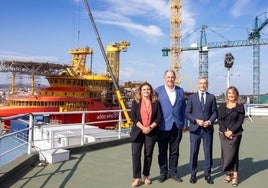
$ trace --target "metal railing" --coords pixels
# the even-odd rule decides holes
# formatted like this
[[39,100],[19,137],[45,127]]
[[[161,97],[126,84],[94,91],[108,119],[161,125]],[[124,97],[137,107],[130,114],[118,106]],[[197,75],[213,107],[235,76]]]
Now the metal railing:
[[[30,129],[28,128],[26,129],[25,129],[18,131],[7,134],[5,134],[1,136],[0,137],[0,146],[2,149],[2,141],[8,137],[12,137],[16,136],[14,137],[18,138],[17,135],[21,133],[23,134],[24,130],[25,131]],[[14,147],[6,151],[0,152],[0,159],[5,155],[25,145],[27,145],[27,143],[28,142],[23,142],[23,140],[22,138],[22,142],[24,143],[17,145]],[[24,136],[26,136],[25,134]]]
[[[15,137],[20,134],[21,136],[26,131],[28,131],[28,135],[24,135],[24,138],[28,138],[26,142],[18,145],[0,154],[0,159],[5,155],[23,146],[27,145],[27,154],[39,152],[46,149],[39,146],[38,142],[61,141],[59,140],[76,138],[80,139],[79,145],[81,146],[87,143],[85,138],[87,137],[88,131],[86,132],[88,125],[92,125],[92,124],[96,125],[100,123],[109,123],[113,122],[118,125],[116,130],[117,134],[116,139],[121,139],[122,135],[127,136],[129,132],[129,128],[122,129],[122,126],[126,120],[122,118],[123,110],[100,110],[98,111],[84,111],[62,112],[44,112],[25,114],[20,115],[16,116],[1,118],[1,121],[8,120],[12,120],[16,119],[16,120],[22,116],[29,116],[28,127],[24,129],[13,132],[0,135],[0,148],[1,146],[1,140],[7,137]],[[81,114],[81,122],[69,124],[58,124],[56,125],[48,123],[44,124],[36,122],[35,117],[40,115],[44,116],[55,115],[63,115],[65,114]],[[78,131],[76,131],[76,134],[64,134],[67,136],[61,136],[59,137],[51,135],[52,136],[40,139],[36,139],[34,136],[34,132],[38,129],[43,128],[41,127],[47,124],[47,128],[52,127],[60,127],[65,126],[65,131],[69,132],[68,131],[68,127],[74,126],[78,127]],[[107,112],[118,113],[118,119],[111,120],[95,121],[86,122],[86,114],[103,113],[109,113]],[[114,137],[107,135],[103,139],[114,139]],[[112,131],[110,130],[99,129],[105,131]],[[59,148],[59,145],[54,147],[52,148]],[[96,139],[96,142],[102,139]]]
[[268,104],[246,104],[244,105],[246,113],[249,116],[268,116]]

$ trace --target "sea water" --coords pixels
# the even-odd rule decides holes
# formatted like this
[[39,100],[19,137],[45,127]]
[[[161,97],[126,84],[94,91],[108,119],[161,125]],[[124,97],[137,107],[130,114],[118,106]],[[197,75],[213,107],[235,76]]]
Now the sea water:
[[14,136],[7,136],[9,137],[5,137],[1,139],[0,140],[0,167],[14,160],[18,157],[25,153],[27,153],[27,144],[24,145],[2,156],[2,154],[6,152],[7,151],[11,150],[17,146],[21,145],[22,144],[26,142],[19,139]]

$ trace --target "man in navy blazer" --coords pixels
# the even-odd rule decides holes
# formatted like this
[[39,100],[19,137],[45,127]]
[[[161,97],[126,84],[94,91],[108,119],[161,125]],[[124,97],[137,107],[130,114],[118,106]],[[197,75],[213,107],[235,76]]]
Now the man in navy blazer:
[[191,174],[190,183],[196,183],[197,179],[196,177],[198,160],[198,156],[201,140],[203,141],[204,159],[204,170],[205,180],[210,184],[214,183],[211,177],[212,157],[213,135],[214,131],[213,124],[217,117],[217,109],[216,100],[214,95],[207,92],[208,83],[208,79],[205,77],[200,77],[198,80],[198,92],[194,94],[190,95],[187,101],[185,116],[190,122],[189,130],[190,134],[190,172]]
[[183,129],[185,125],[185,108],[186,106],[184,94],[184,90],[180,87],[175,85],[176,76],[174,70],[167,70],[164,75],[165,84],[158,87],[155,91],[159,99],[162,111],[162,120],[159,127],[158,138],[158,144],[159,150],[158,161],[160,169],[160,173],[159,182],[163,182],[169,178],[173,179],[178,182],[182,182],[182,180],[177,174],[177,170],[179,154],[179,145],[181,141]]

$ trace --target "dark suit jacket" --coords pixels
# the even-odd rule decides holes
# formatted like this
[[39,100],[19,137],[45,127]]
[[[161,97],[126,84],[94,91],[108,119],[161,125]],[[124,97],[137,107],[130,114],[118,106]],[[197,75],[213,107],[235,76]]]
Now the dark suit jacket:
[[[193,132],[199,129],[200,127],[195,121],[196,119],[200,119],[205,121],[209,120],[211,123],[211,125],[214,125],[213,124],[217,117],[217,108],[215,96],[207,92],[206,91],[206,96],[205,103],[204,112],[202,112],[200,101],[198,93],[197,93],[190,95],[187,101],[187,103],[185,113],[186,117],[190,122],[189,131],[192,132]],[[209,126],[205,129],[205,130],[211,133],[215,130],[214,129],[213,126]]]
[[[139,120],[142,124],[141,114],[140,116],[141,103],[138,103],[134,100],[133,100],[131,108],[131,119],[133,123],[133,126],[136,126],[136,124]],[[151,123],[155,122],[158,126],[160,124],[162,117],[161,112],[161,108],[159,102],[160,101],[157,101],[152,103],[152,115],[150,123]],[[149,134],[151,136],[155,136],[156,138],[158,131],[158,127],[157,125]],[[141,135],[142,133],[141,129],[137,127],[136,131],[139,133],[135,133],[138,139],[140,133]],[[137,139],[131,139],[133,141]]]

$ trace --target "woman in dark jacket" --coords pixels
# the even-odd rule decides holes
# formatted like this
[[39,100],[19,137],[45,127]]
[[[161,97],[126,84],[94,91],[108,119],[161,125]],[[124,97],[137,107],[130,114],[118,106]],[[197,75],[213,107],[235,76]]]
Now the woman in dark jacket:
[[221,155],[222,169],[227,174],[223,182],[228,183],[232,181],[232,184],[235,188],[238,184],[238,178],[239,156],[239,149],[243,130],[242,125],[244,120],[245,112],[243,104],[239,104],[239,92],[235,87],[231,86],[226,90],[225,101],[227,102],[220,104],[218,112],[219,134],[221,145]]
[[161,120],[161,110],[160,105],[154,91],[152,87],[149,83],[145,82],[137,89],[135,99],[132,103],[131,112],[131,117],[133,124],[131,135],[131,139],[132,155],[133,177],[136,180],[132,183],[132,187],[136,187],[141,185],[141,150],[144,145],[144,156],[143,169],[144,183],[147,185],[151,184],[151,180],[149,178],[151,165],[153,156],[153,152],[155,144],[157,140],[158,126]]

